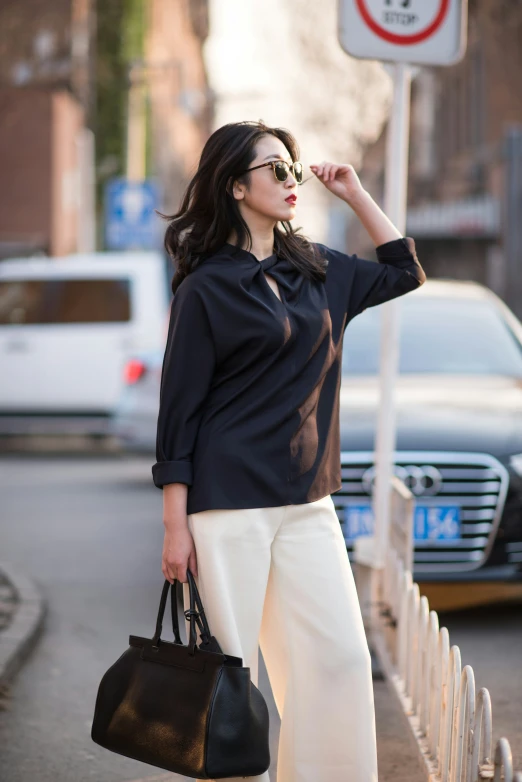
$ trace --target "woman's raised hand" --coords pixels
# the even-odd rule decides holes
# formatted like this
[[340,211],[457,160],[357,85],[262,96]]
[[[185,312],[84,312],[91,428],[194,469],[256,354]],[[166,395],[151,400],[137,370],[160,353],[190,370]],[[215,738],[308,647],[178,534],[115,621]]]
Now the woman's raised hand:
[[328,161],[324,161],[319,164],[313,164],[309,167],[315,175],[323,184],[332,193],[348,203],[359,195],[365,191],[352,165],[348,164],[336,164]]

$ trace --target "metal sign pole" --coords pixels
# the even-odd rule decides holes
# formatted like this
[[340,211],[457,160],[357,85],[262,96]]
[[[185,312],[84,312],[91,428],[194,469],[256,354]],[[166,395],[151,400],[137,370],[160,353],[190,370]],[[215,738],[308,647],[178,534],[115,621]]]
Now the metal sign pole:
[[144,180],[146,175],[145,149],[146,145],[146,119],[145,84],[140,64],[134,62],[129,69],[129,83],[127,107],[127,135],[126,158],[126,177],[129,182],[140,182]]
[[505,134],[504,145],[505,184],[504,203],[504,233],[505,253],[507,273],[506,298],[508,304],[518,317],[522,317],[522,275],[521,270],[522,248],[522,227],[520,218],[522,213],[522,129],[517,126],[509,126]]
[[[380,60],[392,68],[394,87],[394,102],[388,126],[386,161],[386,179],[384,211],[404,237],[406,226],[407,183],[411,81],[411,65],[450,65],[460,61],[465,54],[467,38],[467,0],[353,0],[338,0],[338,39],[346,54],[363,59]],[[380,396],[375,449],[375,480],[372,501],[375,523],[373,537],[357,537],[354,544],[355,562],[363,568],[381,568],[384,564],[388,547],[391,507],[391,482],[394,464],[395,440],[395,385],[398,372],[400,301],[393,300],[382,305]]]
[[[376,477],[372,501],[375,520],[375,544],[374,555],[378,568],[383,566],[388,546],[391,493],[391,479],[393,472],[396,433],[395,420],[395,387],[399,361],[399,329],[400,301],[394,300],[382,304],[380,375],[380,401],[376,434],[375,459]],[[402,234],[406,232],[407,182],[410,115],[411,75],[411,66],[403,62],[393,63],[394,97],[393,106],[388,126],[386,161],[384,211]]]

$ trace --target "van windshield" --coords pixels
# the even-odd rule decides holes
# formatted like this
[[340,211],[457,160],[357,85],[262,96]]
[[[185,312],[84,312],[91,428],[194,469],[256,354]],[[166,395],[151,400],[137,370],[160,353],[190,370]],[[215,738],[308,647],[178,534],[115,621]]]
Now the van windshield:
[[126,278],[96,278],[53,279],[38,279],[0,280],[0,325],[96,323],[104,323],[125,322],[130,320],[130,280]]

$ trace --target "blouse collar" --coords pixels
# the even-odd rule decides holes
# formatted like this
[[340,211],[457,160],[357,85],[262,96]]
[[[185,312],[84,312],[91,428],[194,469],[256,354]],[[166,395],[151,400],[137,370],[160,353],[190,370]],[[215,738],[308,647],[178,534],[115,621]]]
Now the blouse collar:
[[278,257],[275,252],[269,256],[261,260],[257,259],[254,254],[236,245],[226,242],[222,248],[236,259],[246,261],[251,264],[260,265],[264,269],[270,268],[272,266],[278,261]]

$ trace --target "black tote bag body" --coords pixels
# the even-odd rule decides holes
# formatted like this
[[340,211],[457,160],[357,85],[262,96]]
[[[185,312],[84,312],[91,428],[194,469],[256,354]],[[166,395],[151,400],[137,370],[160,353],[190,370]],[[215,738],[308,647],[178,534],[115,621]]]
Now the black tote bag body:
[[[102,677],[97,694],[91,736],[94,742],[114,752],[185,776],[203,779],[216,779],[233,776],[251,776],[263,774],[270,765],[268,738],[269,720],[267,705],[261,693],[250,679],[250,669],[243,666],[241,658],[224,654],[215,638],[210,632],[196,584],[191,573],[187,570],[190,594],[190,609],[184,612],[182,582],[165,580],[154,637],[150,639],[133,635],[129,635],[129,647]],[[174,642],[160,640],[162,622],[170,586]],[[186,646],[180,638],[180,625],[184,629],[186,615],[190,620],[190,638]],[[201,644],[196,643],[196,619],[200,628]]]

